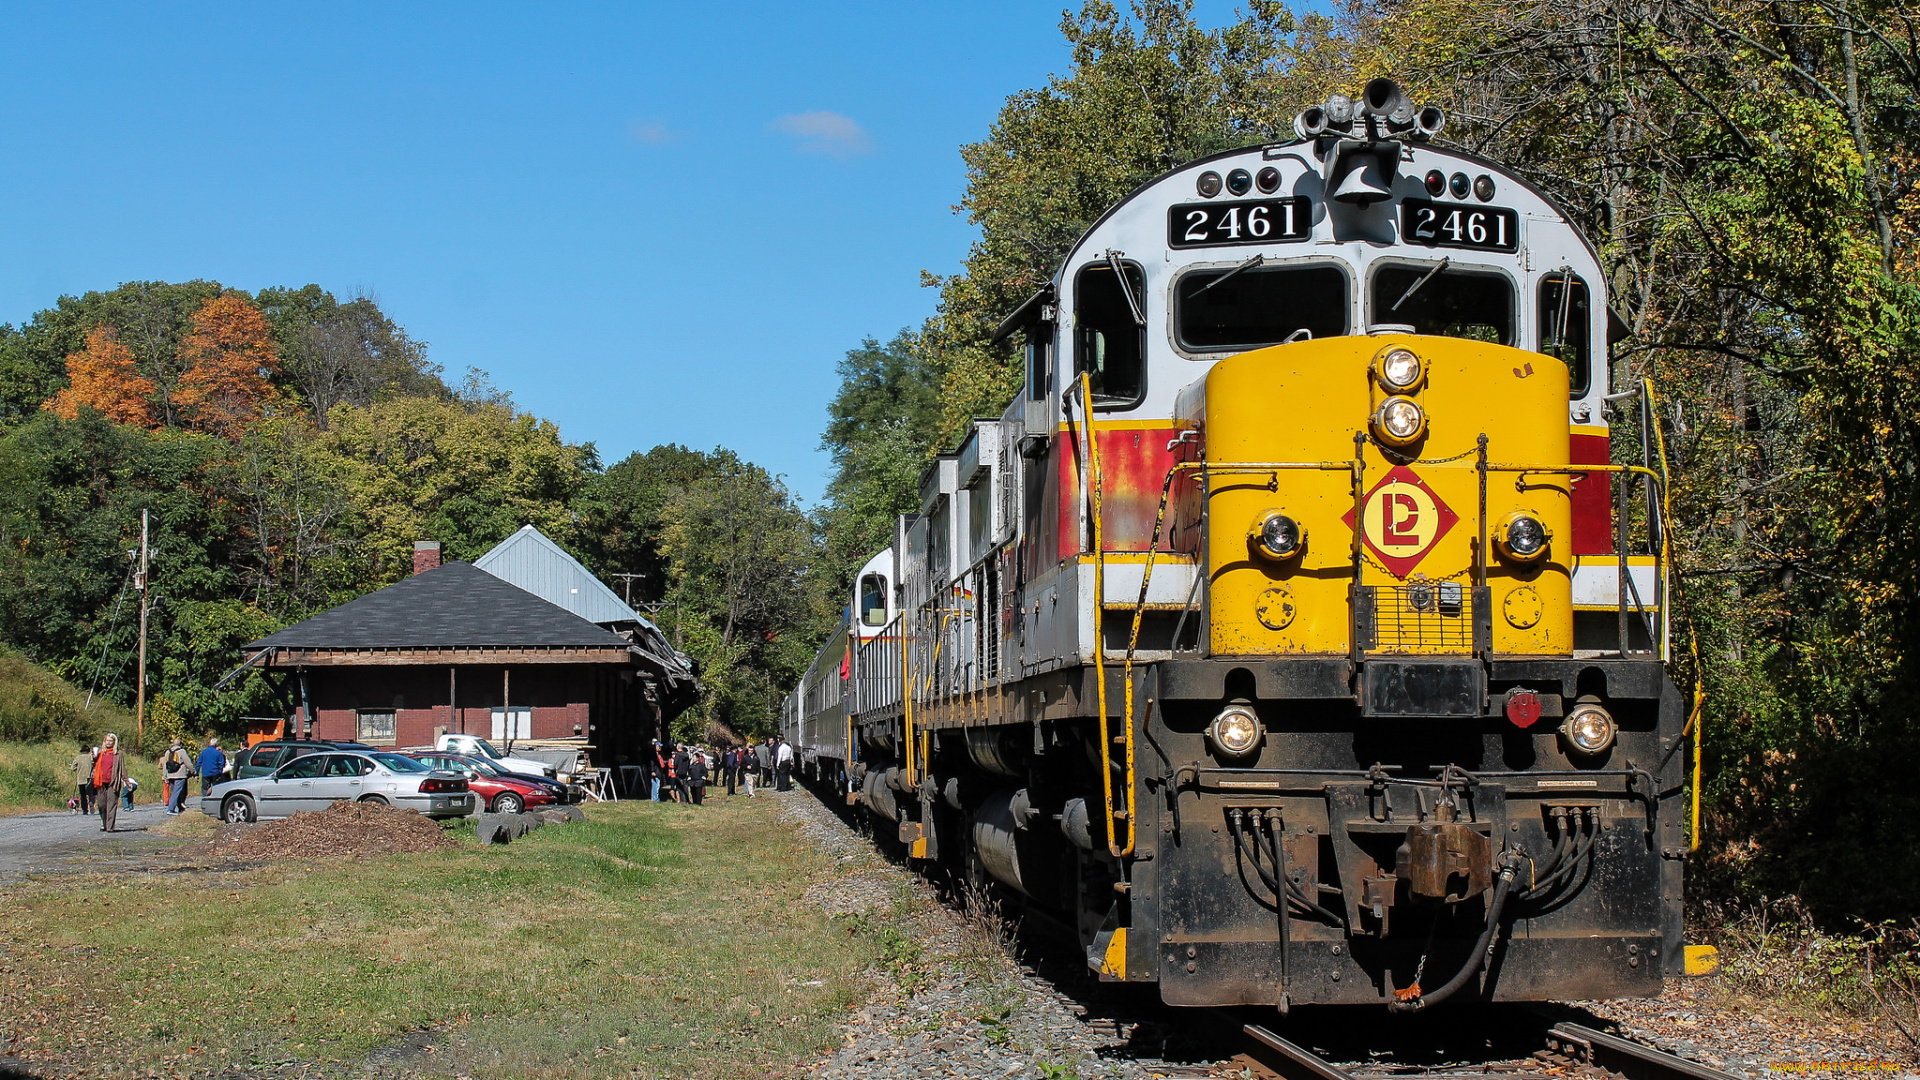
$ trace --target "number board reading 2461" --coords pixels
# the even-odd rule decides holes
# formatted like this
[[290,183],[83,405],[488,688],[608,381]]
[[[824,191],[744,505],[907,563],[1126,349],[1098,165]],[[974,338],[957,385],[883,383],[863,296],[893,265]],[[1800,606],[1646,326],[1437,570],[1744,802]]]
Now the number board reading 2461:
[[1436,203],[1417,199],[1407,199],[1402,203],[1401,226],[1402,241],[1411,244],[1509,252],[1517,251],[1518,231],[1518,215],[1514,210],[1495,206],[1478,206]]
[[1304,240],[1311,234],[1312,206],[1308,197],[1279,198],[1218,203],[1177,205],[1169,208],[1169,245],[1174,248],[1243,245]]

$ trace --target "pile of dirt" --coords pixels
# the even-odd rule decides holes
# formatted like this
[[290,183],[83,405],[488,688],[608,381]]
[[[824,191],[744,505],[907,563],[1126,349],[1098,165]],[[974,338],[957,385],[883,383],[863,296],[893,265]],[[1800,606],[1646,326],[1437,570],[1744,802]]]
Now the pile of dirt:
[[212,853],[222,857],[243,859],[304,858],[372,855],[434,851],[455,846],[440,824],[412,809],[397,809],[383,804],[336,802],[324,810],[300,812],[285,819],[253,825],[220,825],[210,843]]

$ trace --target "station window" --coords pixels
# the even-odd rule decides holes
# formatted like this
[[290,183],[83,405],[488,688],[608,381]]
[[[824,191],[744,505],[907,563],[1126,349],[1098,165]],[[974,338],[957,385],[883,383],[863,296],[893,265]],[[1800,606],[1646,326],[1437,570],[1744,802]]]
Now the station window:
[[1377,270],[1371,285],[1370,324],[1410,324],[1420,334],[1463,338],[1511,346],[1514,338],[1514,289],[1509,279],[1498,273],[1444,267],[1434,274],[1434,265],[1391,265]]
[[384,711],[362,710],[357,713],[356,737],[358,741],[376,744],[393,742],[396,736],[395,715],[394,711]]
[[869,574],[862,577],[860,585],[858,605],[863,625],[870,627],[884,626],[887,620],[886,584],[884,576],[877,574]]
[[1183,275],[1176,284],[1175,311],[1177,339],[1182,348],[1201,353],[1262,347],[1287,341],[1304,329],[1313,339],[1348,334],[1350,303],[1346,275],[1334,266],[1316,266],[1202,270]]
[[1571,396],[1577,398],[1583,396],[1590,386],[1591,366],[1591,317],[1588,285],[1578,276],[1564,270],[1544,277],[1540,285],[1538,306],[1539,350],[1568,364]]
[[1076,370],[1090,373],[1095,406],[1128,406],[1140,400],[1144,392],[1146,329],[1135,316],[1135,310],[1145,311],[1144,273],[1136,263],[1121,263],[1132,302],[1110,265],[1104,262],[1087,266],[1080,271],[1075,288]]

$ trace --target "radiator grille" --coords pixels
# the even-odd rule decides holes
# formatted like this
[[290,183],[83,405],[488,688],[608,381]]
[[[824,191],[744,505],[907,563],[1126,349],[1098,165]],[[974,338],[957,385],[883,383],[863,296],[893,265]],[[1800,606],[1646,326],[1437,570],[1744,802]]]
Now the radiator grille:
[[1400,586],[1359,586],[1355,597],[1362,648],[1385,650],[1420,648],[1457,649],[1464,652],[1475,650],[1479,607],[1485,604],[1485,591],[1454,581],[1425,581],[1416,579]]

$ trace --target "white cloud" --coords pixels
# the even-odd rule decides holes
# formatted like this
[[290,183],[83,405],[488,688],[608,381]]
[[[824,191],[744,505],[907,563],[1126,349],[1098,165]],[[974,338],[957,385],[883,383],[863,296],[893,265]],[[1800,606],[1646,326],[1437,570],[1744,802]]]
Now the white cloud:
[[814,111],[780,117],[772,123],[771,130],[794,137],[798,152],[844,158],[871,152],[872,146],[868,134],[859,123],[843,115],[830,111]]
[[629,125],[628,131],[631,138],[638,142],[650,145],[659,145],[674,141],[678,137],[661,122],[641,122],[637,121]]

